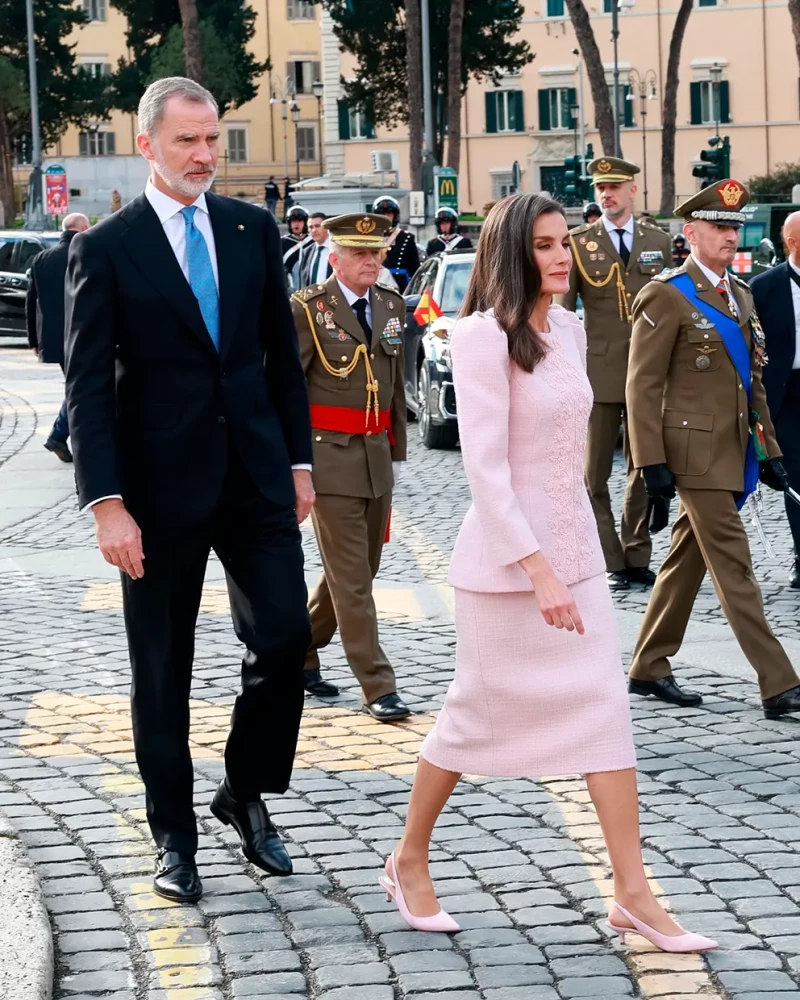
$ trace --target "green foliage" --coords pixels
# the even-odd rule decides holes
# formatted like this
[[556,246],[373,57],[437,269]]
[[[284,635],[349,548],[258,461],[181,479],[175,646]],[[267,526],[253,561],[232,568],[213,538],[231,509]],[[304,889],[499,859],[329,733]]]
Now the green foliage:
[[[68,36],[85,21],[85,14],[70,0],[48,0],[34,5],[34,23],[40,119],[43,148],[52,145],[63,135],[69,125],[92,119],[107,117],[109,102],[106,82],[81,70],[76,64],[73,45],[67,43]],[[8,141],[12,143],[30,133],[30,104],[28,84],[28,54],[25,3],[18,0],[0,0],[0,113],[4,117]]]
[[[356,80],[343,82],[344,97],[348,104],[367,113],[375,123],[389,126],[408,122],[409,116],[404,12],[406,0],[318,0],[333,18],[336,34],[344,49],[357,57],[358,65]],[[467,0],[464,19],[462,85],[464,90],[470,77],[498,82],[503,74],[518,71],[533,60],[534,55],[525,41],[515,41],[524,9],[517,0]],[[450,0],[430,0],[432,83],[434,94],[444,95],[439,107],[446,108],[448,84]],[[444,124],[440,113],[436,131],[441,135]]]
[[753,176],[746,184],[752,200],[768,195],[787,195],[787,201],[791,200],[791,193],[793,186],[800,183],[800,163],[779,163],[772,173],[765,175]]
[[[256,12],[240,0],[198,0],[199,27],[203,51],[205,85],[214,95],[222,113],[253,99],[257,92],[257,78],[271,68],[268,62],[259,62],[246,46],[255,33]],[[128,21],[126,40],[132,54],[130,61],[120,60],[115,78],[115,105],[125,111],[135,112],[143,90],[154,80],[166,76],[183,74],[185,70],[180,12],[177,0],[111,0],[111,4],[123,13]]]

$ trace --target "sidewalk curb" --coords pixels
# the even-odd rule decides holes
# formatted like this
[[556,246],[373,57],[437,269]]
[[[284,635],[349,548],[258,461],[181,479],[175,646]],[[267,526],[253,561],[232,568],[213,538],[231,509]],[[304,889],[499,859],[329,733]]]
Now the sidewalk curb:
[[52,995],[54,966],[52,932],[37,871],[7,817],[0,811],[0,912],[3,916],[0,922],[0,996],[7,1000],[50,1000]]

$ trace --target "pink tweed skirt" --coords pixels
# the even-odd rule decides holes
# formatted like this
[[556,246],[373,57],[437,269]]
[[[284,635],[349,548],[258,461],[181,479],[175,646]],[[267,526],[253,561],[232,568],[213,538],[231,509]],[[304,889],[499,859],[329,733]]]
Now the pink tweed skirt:
[[598,575],[570,587],[586,628],[583,636],[546,625],[532,593],[478,593],[455,589],[455,618],[457,642],[455,673],[435,725],[422,744],[421,755],[432,764],[446,770],[477,775],[518,778],[574,775],[631,768],[636,764],[629,705],[612,601],[604,575]]

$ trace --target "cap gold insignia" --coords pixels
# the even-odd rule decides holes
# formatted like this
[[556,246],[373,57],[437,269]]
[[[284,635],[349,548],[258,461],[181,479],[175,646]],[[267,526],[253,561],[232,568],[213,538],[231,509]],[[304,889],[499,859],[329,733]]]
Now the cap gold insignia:
[[366,216],[355,223],[356,230],[362,235],[368,235],[374,232],[376,225],[375,221]]
[[717,188],[718,193],[727,207],[736,208],[741,200],[745,192],[743,187],[737,181],[729,181],[724,185]]
[[596,252],[598,248],[598,244],[593,240],[586,244],[586,249],[591,253]]
[[600,173],[609,173],[612,169],[612,164],[606,160],[602,160],[598,163],[597,168]]

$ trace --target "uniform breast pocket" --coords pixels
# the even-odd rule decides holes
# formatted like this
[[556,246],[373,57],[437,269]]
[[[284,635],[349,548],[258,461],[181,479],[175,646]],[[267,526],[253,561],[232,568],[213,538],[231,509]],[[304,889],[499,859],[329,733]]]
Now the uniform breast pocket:
[[651,276],[660,273],[665,266],[663,260],[646,261],[638,261],[637,264],[639,273],[644,275]]
[[[322,349],[328,367],[338,374],[336,381],[343,385],[347,385],[352,372],[348,375],[339,375],[338,373],[349,370],[353,365],[358,344],[351,338],[342,341],[338,340],[323,344]],[[318,366],[319,373],[324,376],[323,381],[330,388],[331,375]]]
[[707,473],[711,463],[714,414],[688,413],[668,409],[663,412],[663,433],[667,464],[673,473],[679,475],[701,476]]
[[703,330],[697,328],[689,331],[687,337],[690,350],[686,365],[690,371],[700,374],[716,371],[720,366],[725,350],[720,334],[714,328]]

